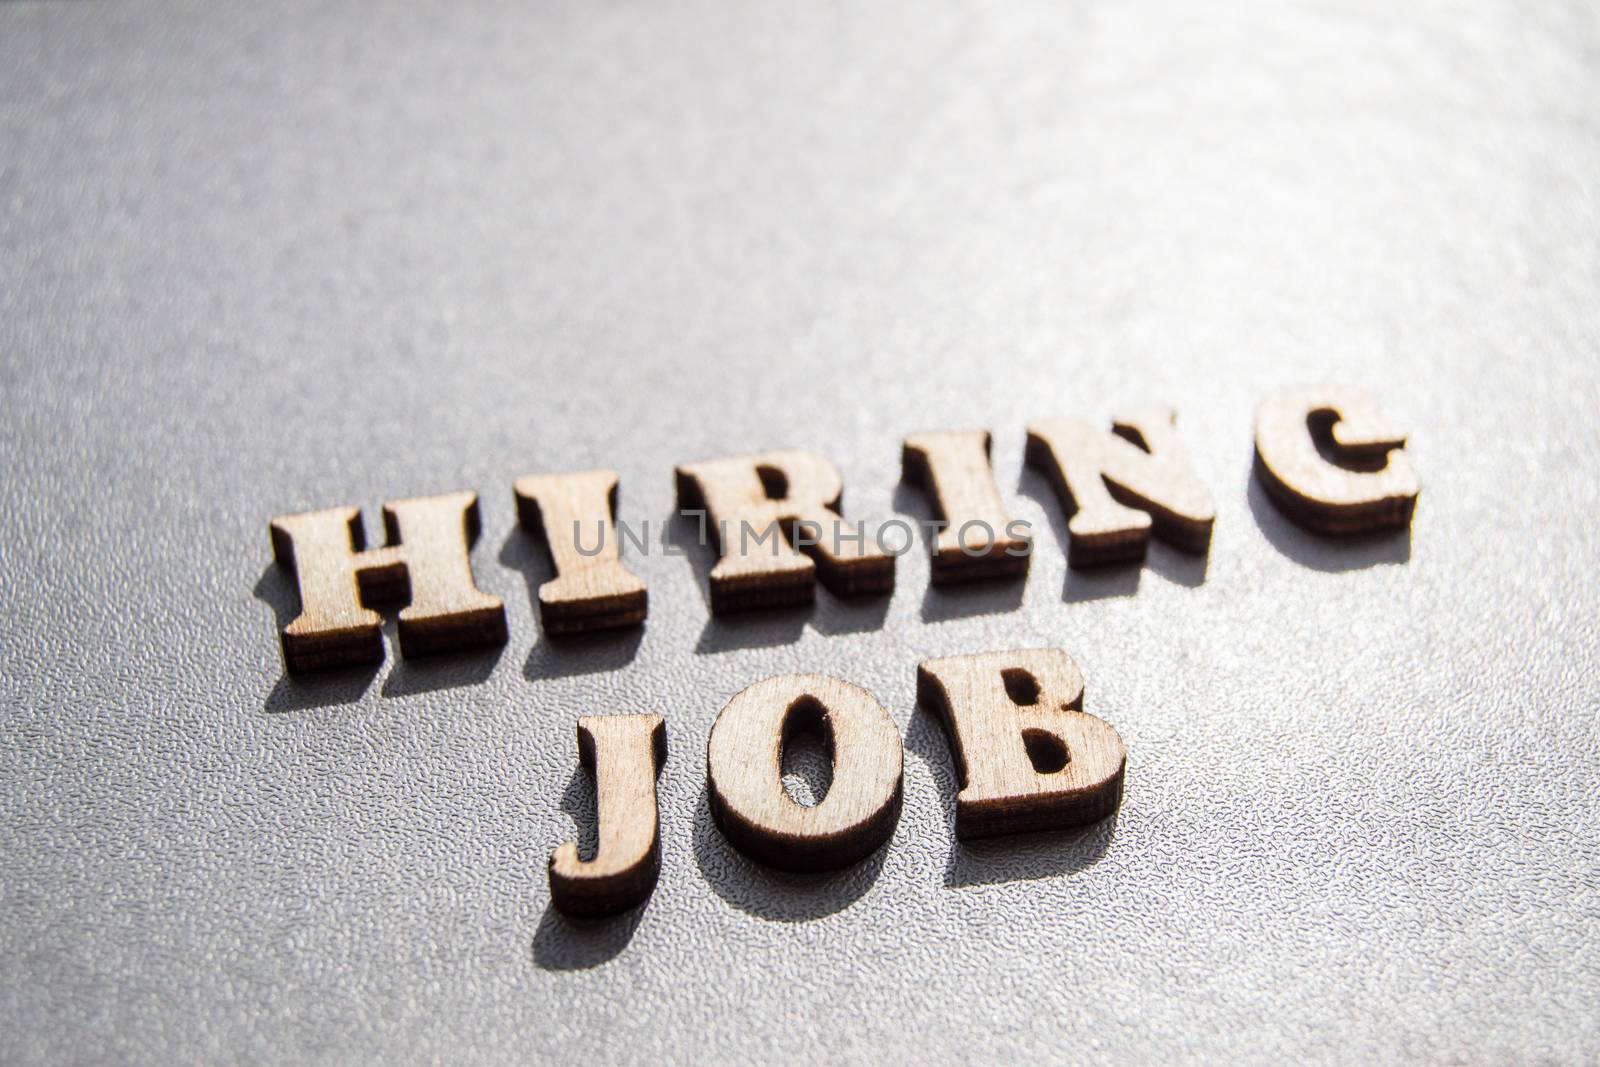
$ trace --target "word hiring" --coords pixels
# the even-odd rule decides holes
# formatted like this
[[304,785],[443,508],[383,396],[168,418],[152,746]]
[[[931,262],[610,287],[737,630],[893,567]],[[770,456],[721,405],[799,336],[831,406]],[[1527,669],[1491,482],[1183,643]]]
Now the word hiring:
[[[706,751],[707,792],[714,821],[731,845],[759,863],[791,871],[816,872],[846,867],[869,856],[890,839],[900,816],[904,754],[897,728],[883,705],[863,688],[829,676],[801,674],[770,678],[736,693],[714,721]],[[922,661],[917,670],[918,702],[940,719],[953,749],[961,785],[957,796],[956,835],[961,839],[1080,826],[1109,817],[1120,805],[1126,759],[1124,744],[1112,725],[1082,710],[1083,676],[1066,653],[1051,648],[947,657]],[[599,842],[591,860],[581,860],[576,842],[566,842],[550,854],[549,877],[552,903],[569,916],[601,916],[637,906],[651,895],[660,870],[660,833],[655,781],[666,756],[666,727],[660,715],[633,714],[582,717],[576,726],[580,761],[595,778]],[[807,732],[820,735],[832,758],[833,778],[820,800],[808,806],[791,799],[782,783],[783,750],[792,737]]]
[[[372,606],[403,601],[396,626],[405,657],[506,641],[503,602],[475,587],[468,553],[480,527],[476,493],[458,492],[391,502],[383,507],[386,546],[366,550],[359,509],[344,507],[278,517],[270,525],[275,558],[297,575],[301,612],[281,632],[284,657],[290,671],[383,660],[382,620]],[[676,468],[679,507],[712,518],[719,557],[709,574],[711,608],[716,614],[811,602],[817,578],[840,596],[885,595],[894,588],[894,553],[861,529],[841,534],[842,481],[835,465],[814,452],[787,450],[689,463]],[[1215,514],[1211,496],[1192,468],[1169,409],[1146,409],[1117,418],[1110,433],[1069,418],[1036,423],[1028,427],[1026,462],[1052,479],[1069,519],[1068,561],[1076,568],[1144,558],[1151,533],[1190,553],[1208,552]],[[1327,386],[1277,392],[1259,406],[1255,434],[1255,472],[1273,501],[1295,521],[1316,532],[1338,535],[1409,524],[1420,488],[1404,451],[1405,435],[1391,427],[1372,398],[1355,389]],[[647,615],[647,586],[622,563],[615,525],[618,474],[602,470],[518,478],[513,487],[521,524],[547,543],[556,575],[538,590],[542,626],[552,635],[640,625]],[[926,489],[941,519],[930,566],[932,583],[1019,579],[1028,569],[1031,543],[1026,525],[1008,517],[991,469],[987,430],[919,433],[903,441],[903,478]],[[592,521],[599,534],[595,547],[581,546],[577,531]]]

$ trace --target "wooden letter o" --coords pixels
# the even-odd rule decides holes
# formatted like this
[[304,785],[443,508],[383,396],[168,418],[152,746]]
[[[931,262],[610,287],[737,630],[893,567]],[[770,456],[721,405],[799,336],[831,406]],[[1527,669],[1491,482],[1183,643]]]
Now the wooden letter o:
[[[869,692],[855,685],[821,674],[779,676],[757,683],[736,694],[717,716],[708,741],[707,774],[711,812],[721,831],[735,847],[757,861],[786,870],[807,872],[837,869],[864,859],[889,839],[897,823],[901,806],[903,754],[898,730],[886,710]],[[781,764],[786,737],[811,726],[821,732],[833,760],[833,780],[822,800],[810,807],[795,802],[783,789]]]

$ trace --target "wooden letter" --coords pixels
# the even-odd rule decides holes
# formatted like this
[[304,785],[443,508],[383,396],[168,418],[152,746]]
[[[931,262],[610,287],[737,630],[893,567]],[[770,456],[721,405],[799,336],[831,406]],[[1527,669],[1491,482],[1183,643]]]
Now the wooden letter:
[[893,590],[895,559],[877,544],[876,533],[845,522],[839,514],[843,480],[832,463],[820,455],[796,449],[685,464],[676,470],[680,509],[704,508],[721,557],[710,573],[712,611],[717,613],[812,602],[817,575],[838,595],[877,594]]
[[1065,509],[1076,508],[1069,521],[1069,564],[1077,568],[1144,558],[1151,531],[1178,548],[1201,555],[1208,550],[1215,512],[1211,496],[1194,472],[1174,427],[1175,417],[1170,409],[1150,408],[1114,419],[1114,433],[1101,432],[1078,420],[1054,420],[1030,425],[1028,432],[1027,463],[1053,479]]
[[942,720],[956,755],[961,787],[957,800],[956,836],[965,839],[1019,832],[1067,828],[1096,822],[1112,814],[1120,804],[1126,753],[1118,733],[1105,721],[1082,711],[1083,677],[1075,664],[1062,650],[1038,649],[951,657],[924,661],[918,668],[918,700]]
[[557,635],[639,625],[647,614],[647,586],[620,562],[620,547],[614,521],[618,476],[614,470],[597,470],[567,474],[523,477],[513,483],[520,521],[525,530],[542,532],[557,576],[541,585],[538,593],[542,625],[547,634]]
[[593,861],[580,861],[576,842],[567,842],[552,852],[548,868],[552,901],[563,914],[586,917],[614,914],[643,903],[653,891],[660,870],[660,842],[655,780],[666,757],[665,724],[659,715],[616,715],[579,718],[577,730],[580,761],[595,776],[599,842]]
[[1030,540],[1015,535],[994,480],[989,458],[991,438],[987,431],[972,430],[915,434],[904,440],[902,461],[904,479],[921,485],[933,500],[941,519],[948,523],[938,534],[931,564],[931,584],[944,585],[973,580],[1026,574],[1030,559]]
[[[1411,523],[1421,482],[1403,451],[1407,435],[1390,425],[1373,398],[1361,390],[1336,386],[1284,390],[1269,397],[1258,410],[1255,440],[1256,472],[1272,500],[1294,521],[1311,530],[1326,534],[1348,534],[1388,527],[1403,527]],[[1318,452],[1317,436],[1329,434],[1333,459],[1326,459]]]
[[479,528],[476,493],[459,492],[387,503],[383,510],[388,545],[367,551],[359,508],[345,507],[279,517],[269,525],[275,559],[296,573],[302,612],[282,632],[283,655],[290,672],[344,664],[382,662],[381,616],[365,605],[410,601],[397,617],[401,653],[410,657],[481,645],[502,644],[507,636],[502,600],[480,591],[474,583],[467,551]]
[[[737,848],[762,863],[792,871],[820,871],[845,867],[866,857],[891,837],[900,815],[903,753],[898,731],[884,707],[865,689],[830,677],[812,674],[775,677],[746,688],[731,699],[714,722],[708,746],[707,769],[711,811],[722,832]],[[781,781],[783,748],[788,737],[808,728],[822,733],[833,760],[833,780],[823,798],[813,806],[800,805],[788,796]]]

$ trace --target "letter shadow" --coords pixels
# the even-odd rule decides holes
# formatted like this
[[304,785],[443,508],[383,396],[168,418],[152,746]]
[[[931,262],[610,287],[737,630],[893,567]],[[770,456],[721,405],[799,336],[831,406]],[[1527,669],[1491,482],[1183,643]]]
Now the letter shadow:
[[1153,536],[1149,546],[1145,563],[1149,568],[1175,584],[1191,589],[1200,587],[1206,579],[1209,565],[1209,544],[1204,554],[1193,554],[1174,547]]
[[614,671],[624,668],[635,659],[643,639],[642,626],[558,637],[543,635],[533,646],[523,668],[523,674],[530,681]]
[[768,868],[747,858],[725,840],[711,813],[708,794],[703,787],[696,806],[693,828],[693,846],[698,871],[721,899],[748,913],[766,919],[785,922],[806,922],[837,913],[861,898],[878,880],[889,849],[893,847],[893,838],[866,859],[844,869],[816,874],[799,874]]
[[935,534],[929,525],[936,517],[925,492],[902,478],[892,491],[891,506],[895,512],[908,516],[912,519],[918,540],[922,543],[925,554],[931,554]]
[[[487,680],[498,664],[504,652],[503,644],[480,649],[464,650],[443,655],[408,659],[393,655],[392,665],[381,689],[382,695],[387,698],[402,697],[479,684]],[[391,655],[398,645],[389,622],[385,628]]]
[[1247,501],[1251,514],[1266,540],[1282,555],[1303,566],[1322,572],[1339,573],[1388,564],[1407,564],[1411,555],[1411,528],[1335,537],[1318,534],[1300,527],[1274,504],[1253,468],[1247,491]]
[[813,604],[743,611],[727,616],[710,615],[696,645],[696,654],[712,654],[747,648],[773,647],[798,641],[808,621],[817,632],[829,636],[867,632],[882,627],[893,593],[864,597],[839,597],[827,591],[820,584]]
[[564,915],[551,904],[546,907],[532,940],[532,959],[537,966],[547,971],[571,971],[595,968],[617,957],[631,941],[648,906],[648,900],[639,906],[617,915],[594,919],[576,919]]
[[892,592],[862,597],[839,597],[824,589],[819,590],[810,623],[818,632],[828,636],[867,632],[881,628],[887,615],[892,598]]
[[273,714],[350,705],[359,702],[371,686],[376,676],[376,668],[353,667],[327,671],[301,678],[284,672],[264,701],[263,711]]
[[959,783],[952,752],[939,719],[919,705],[908,728],[905,746],[924,760],[942,797],[952,844],[946,867],[944,883],[948,889],[1064,876],[1087,869],[1104,856],[1116,832],[1117,814],[1089,826],[1060,831],[1027,833],[963,842],[955,838],[955,808]]
[[1025,581],[1019,576],[940,587],[929,584],[925,592],[920,611],[921,621],[928,623],[1014,611],[1022,604]]
[[1065,584],[1064,600],[1072,602],[1135,596],[1137,592],[1145,569],[1151,570],[1177,585],[1191,589],[1198,588],[1204,583],[1209,564],[1209,550],[1203,555],[1192,554],[1175,548],[1152,534],[1144,560],[1081,569],[1068,566]]
[[708,519],[706,528],[702,530],[702,521],[680,510],[673,512],[663,527],[664,552],[671,550],[670,554],[687,558],[709,612],[711,604],[709,574],[717,559],[716,552],[712,545]]
[[1067,568],[1063,597],[1065,601],[1075,603],[1096,600],[1131,597],[1136,596],[1144,568],[1138,563],[1126,563],[1088,569]]
[[569,815],[576,827],[576,835],[573,839],[578,846],[580,859],[585,861],[592,860],[598,849],[598,803],[595,782],[589,773],[580,766],[575,768],[559,799],[559,808]]
[[696,655],[715,654],[741,649],[773,647],[791,643],[799,639],[812,609],[809,605],[743,612],[728,617],[710,616],[695,646]]
[[[633,662],[642,641],[643,627],[637,626],[555,637],[543,632],[541,624],[540,634],[523,665],[523,676],[531,681],[619,670]],[[539,625],[538,587],[555,576],[547,554],[518,526],[512,530],[496,558],[502,565],[523,575],[535,625]]]

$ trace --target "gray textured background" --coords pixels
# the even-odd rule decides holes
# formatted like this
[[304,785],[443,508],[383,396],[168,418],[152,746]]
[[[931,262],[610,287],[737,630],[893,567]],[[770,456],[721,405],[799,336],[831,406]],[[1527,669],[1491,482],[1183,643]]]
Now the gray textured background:
[[[3,603],[0,643],[0,1059],[8,1063],[687,1061],[1078,1059],[1565,1060],[1600,1058],[1596,581],[1600,389],[1600,15],[1592,3],[907,3],[865,5],[0,2],[0,311]],[[841,465],[850,517],[928,513],[896,480],[905,432],[990,426],[1001,487],[1042,548],[1025,589],[929,594],[925,555],[903,558],[892,600],[730,622],[708,620],[703,556],[629,558],[651,587],[644,634],[555,648],[540,636],[528,599],[546,565],[514,526],[513,476],[605,464],[622,471],[622,516],[658,531],[672,513],[672,463],[771,446],[818,447]],[[506,598],[512,637],[503,654],[410,664],[303,685],[284,680],[274,629],[294,594],[270,562],[266,520],[286,511],[471,487],[484,494],[479,584]],[[907,737],[906,810],[891,847],[851,873],[811,882],[766,874],[728,852],[705,813],[702,748],[714,713],[742,685],[791,670],[830,672],[870,688]],[[920,657],[1043,643],[1067,648],[1088,674],[1087,706],[1120,729],[1130,750],[1127,800],[1115,824],[1080,835],[956,847],[950,758],[912,695]],[[1028,419],[1169,402],[1220,507],[1208,566],[1157,548],[1146,567],[1067,577],[1057,513],[1020,459]],[[1425,491],[1411,536],[1331,546],[1285,526],[1248,478],[1253,405],[1273,387],[1325,378],[1366,386],[1410,429]],[[546,851],[588,823],[572,728],[580,712],[665,714],[664,877],[642,915],[576,931],[547,910]]]

